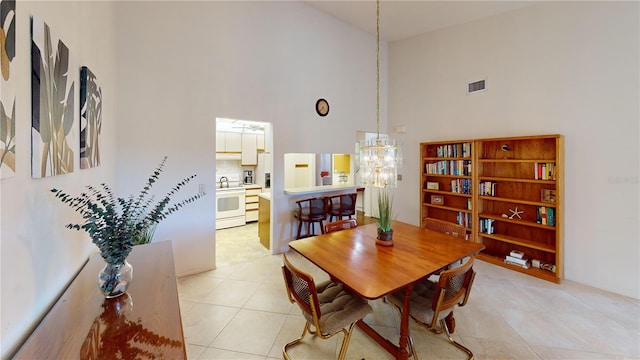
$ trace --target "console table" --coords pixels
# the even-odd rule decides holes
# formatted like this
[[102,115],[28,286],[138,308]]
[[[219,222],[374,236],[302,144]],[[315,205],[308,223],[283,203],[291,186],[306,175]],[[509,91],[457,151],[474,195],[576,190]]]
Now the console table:
[[98,253],[92,257],[65,291],[18,352],[14,359],[36,359],[41,358],[78,359],[117,358],[129,359],[148,358],[187,359],[181,320],[171,242],[166,241],[135,246],[127,260],[133,267],[133,280],[126,294],[114,299],[105,299],[99,290],[97,285],[98,273],[106,264]]

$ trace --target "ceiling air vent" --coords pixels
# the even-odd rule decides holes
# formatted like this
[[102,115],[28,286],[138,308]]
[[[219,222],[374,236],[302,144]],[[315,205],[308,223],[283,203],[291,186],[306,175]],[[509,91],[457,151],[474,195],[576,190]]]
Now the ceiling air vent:
[[486,89],[486,79],[481,80],[468,83],[467,90],[467,94],[471,94],[483,91],[487,90]]

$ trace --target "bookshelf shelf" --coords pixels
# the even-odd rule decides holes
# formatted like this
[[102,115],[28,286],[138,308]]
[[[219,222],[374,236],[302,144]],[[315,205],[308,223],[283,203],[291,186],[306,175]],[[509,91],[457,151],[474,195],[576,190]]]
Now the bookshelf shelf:
[[[544,252],[556,254],[556,250],[553,246],[540,243],[523,238],[519,238],[511,236],[494,234],[479,233],[478,236],[484,238],[496,240],[502,242],[525,247],[532,249],[539,250]],[[504,257],[502,255],[502,260]]]
[[514,271],[529,275],[549,281],[559,283],[559,279],[555,273],[549,271],[538,269],[531,267],[529,269],[525,269],[519,266],[504,263],[503,259],[496,256],[492,256],[484,253],[477,254],[478,259],[500,266],[507,268]]
[[502,177],[491,177],[481,176],[483,177],[478,177],[478,180],[483,181],[497,181],[510,182],[525,183],[542,184],[546,184],[553,185],[557,182],[553,180],[542,180],[522,178]]
[[484,196],[478,196],[479,200],[496,201],[507,202],[515,204],[519,204],[539,206],[553,207],[557,207],[555,203],[547,203],[539,201],[530,201],[518,199],[506,198],[502,197]]
[[472,210],[468,209],[458,208],[445,206],[433,204],[425,203],[423,206],[436,208],[451,211],[468,213],[471,214],[472,212]]
[[556,230],[555,226],[546,225],[540,224],[536,222],[518,219],[511,219],[503,217],[500,215],[485,213],[481,213],[477,215],[481,218],[493,219],[493,220],[516,224],[525,226],[529,226],[554,231]]
[[432,190],[428,189],[424,189],[421,191],[429,193],[446,195],[453,196],[458,196],[463,197],[470,198],[474,195],[470,194],[457,193],[448,191]]
[[430,177],[454,178],[469,179],[472,179],[472,176],[457,175],[447,174],[431,174],[425,173],[422,175]]
[[554,163],[556,162],[548,159],[478,159],[477,161],[480,163]]

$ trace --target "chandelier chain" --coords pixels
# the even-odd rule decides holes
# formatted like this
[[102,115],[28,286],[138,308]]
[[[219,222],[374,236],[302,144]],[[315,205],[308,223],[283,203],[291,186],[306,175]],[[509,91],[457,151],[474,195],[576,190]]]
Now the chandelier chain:
[[376,27],[377,37],[376,60],[376,110],[377,132],[377,139],[380,139],[380,77],[380,57],[379,53],[380,43],[380,1],[378,0],[376,1],[377,11],[377,22]]

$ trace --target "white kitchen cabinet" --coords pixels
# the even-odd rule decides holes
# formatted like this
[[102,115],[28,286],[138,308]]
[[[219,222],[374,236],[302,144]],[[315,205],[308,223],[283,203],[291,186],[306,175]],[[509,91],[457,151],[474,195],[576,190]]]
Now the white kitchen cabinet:
[[257,165],[257,143],[256,134],[250,134],[242,133],[242,148],[241,165]]
[[257,134],[257,150],[260,151],[265,151],[265,135],[263,134]]
[[242,134],[238,133],[228,132],[216,132],[216,152],[235,152],[240,153],[242,150],[242,142],[241,138]]

